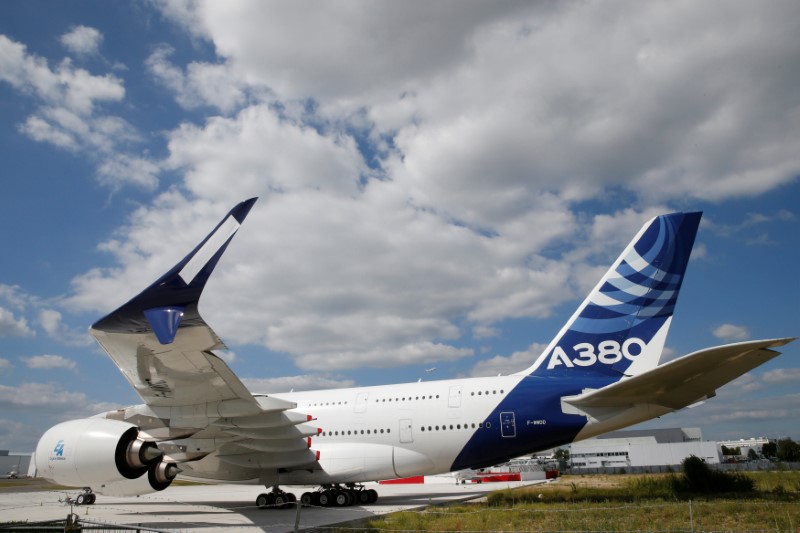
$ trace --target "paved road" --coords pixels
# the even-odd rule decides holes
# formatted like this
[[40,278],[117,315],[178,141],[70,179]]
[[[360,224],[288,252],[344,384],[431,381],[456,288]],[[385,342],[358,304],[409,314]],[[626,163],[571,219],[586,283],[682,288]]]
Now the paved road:
[[[98,495],[95,505],[74,507],[72,511],[82,519],[115,524],[136,525],[158,529],[208,533],[233,530],[238,532],[255,531],[282,532],[293,531],[296,518],[296,509],[268,510],[259,509],[253,504],[262,487],[237,485],[199,485],[195,486],[174,486],[160,492],[131,498],[115,498]],[[493,490],[530,484],[532,482],[520,482],[456,485],[453,481],[415,485],[391,485],[365,484],[379,492],[380,498],[376,504],[364,507],[357,506],[342,508],[302,508],[300,515],[300,528],[324,527],[401,510],[482,497]],[[68,494],[75,496],[76,492],[54,491],[41,484],[31,486],[20,483],[16,486],[3,483],[0,487],[0,524],[12,521],[38,521],[64,519],[70,511],[70,506],[58,502]],[[287,489],[298,496],[307,489],[291,487]]]

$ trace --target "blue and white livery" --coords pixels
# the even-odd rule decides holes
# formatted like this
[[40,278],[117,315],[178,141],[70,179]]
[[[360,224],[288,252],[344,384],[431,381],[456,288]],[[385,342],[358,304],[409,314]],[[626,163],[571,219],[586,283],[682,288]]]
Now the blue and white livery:
[[579,440],[666,414],[714,396],[717,388],[778,355],[773,349],[794,340],[789,338],[745,342],[706,349],[659,365],[660,359],[699,224],[701,213],[678,213],[660,216],[648,221],[545,350],[528,368],[513,375],[266,395],[251,394],[213,350],[223,344],[198,313],[197,305],[206,281],[255,202],[255,198],[237,205],[194,251],[143,292],[92,326],[91,332],[145,403],[58,425],[46,432],[37,446],[36,463],[40,475],[58,484],[89,487],[96,492],[115,495],[138,494],[166,488],[177,475],[208,482],[251,483],[274,488],[256,497],[258,506],[282,505],[296,498],[278,486],[320,484],[322,490],[301,495],[303,502],[340,505],[375,502],[377,494],[358,485],[362,482],[490,466],[526,454]]

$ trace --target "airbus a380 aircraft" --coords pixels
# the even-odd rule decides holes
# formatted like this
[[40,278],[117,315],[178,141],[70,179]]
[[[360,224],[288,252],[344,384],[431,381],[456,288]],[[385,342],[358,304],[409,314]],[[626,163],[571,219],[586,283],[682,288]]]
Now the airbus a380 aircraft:
[[[198,313],[198,301],[209,276],[255,202],[255,198],[236,205],[203,242],[171,270],[123,306],[94,324],[90,330],[145,403],[58,425],[45,432],[36,449],[38,474],[57,484],[86,487],[103,494],[132,495],[165,489],[177,475],[206,482],[249,483],[274,488],[255,499],[260,507],[290,503],[296,496],[280,489],[279,485],[322,485],[321,490],[303,493],[302,502],[328,505],[367,504],[377,500],[377,492],[361,487],[360,482],[440,473],[494,465],[525,454],[565,444],[657,417],[713,397],[717,388],[778,355],[773,349],[794,340],[789,338],[745,342],[707,349],[658,365],[701,216],[700,212],[663,215],[648,221],[545,350],[528,368],[513,375],[279,394],[251,394],[227,365],[211,351],[224,345]],[[93,492],[84,492],[86,504],[95,501]]]

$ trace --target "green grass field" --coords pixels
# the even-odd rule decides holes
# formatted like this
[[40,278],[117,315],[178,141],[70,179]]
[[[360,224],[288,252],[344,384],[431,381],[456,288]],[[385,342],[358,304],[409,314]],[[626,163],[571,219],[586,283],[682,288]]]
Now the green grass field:
[[755,490],[749,493],[701,494],[677,493],[670,475],[566,476],[555,483],[518,489],[501,490],[490,494],[486,502],[444,507],[431,507],[423,511],[394,513],[371,521],[365,526],[372,531],[492,531],[718,531],[747,531],[800,532],[800,472],[759,472],[745,474],[754,480]]

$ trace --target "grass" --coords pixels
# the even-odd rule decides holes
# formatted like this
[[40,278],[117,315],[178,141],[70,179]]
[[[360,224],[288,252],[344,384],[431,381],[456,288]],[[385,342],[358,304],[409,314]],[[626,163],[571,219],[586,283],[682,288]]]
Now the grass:
[[517,489],[502,490],[490,494],[486,502],[446,507],[431,507],[420,512],[399,512],[369,521],[367,528],[372,530],[409,531],[583,531],[690,531],[690,523],[696,531],[721,531],[768,530],[774,532],[797,532],[800,524],[800,472],[761,472],[744,474],[753,480],[754,491],[747,493],[699,494],[676,492],[675,474],[598,476],[566,476],[556,483]]

